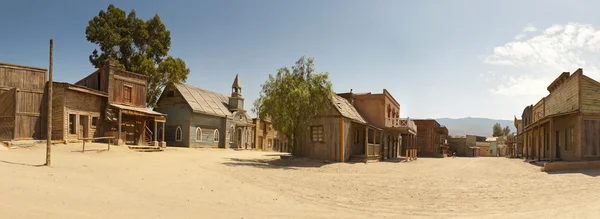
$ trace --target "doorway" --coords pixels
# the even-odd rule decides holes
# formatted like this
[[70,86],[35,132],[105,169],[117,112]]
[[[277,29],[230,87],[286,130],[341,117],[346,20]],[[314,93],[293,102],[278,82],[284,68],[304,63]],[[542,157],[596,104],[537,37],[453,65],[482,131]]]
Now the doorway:
[[79,122],[79,138],[88,138],[89,136],[89,116],[85,115],[80,115]]

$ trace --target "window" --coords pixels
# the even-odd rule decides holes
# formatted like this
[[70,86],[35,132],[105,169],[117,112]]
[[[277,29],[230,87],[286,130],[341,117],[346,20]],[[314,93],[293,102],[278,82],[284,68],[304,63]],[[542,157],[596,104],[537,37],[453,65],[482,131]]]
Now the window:
[[218,142],[219,140],[219,133],[218,129],[215,129],[214,132],[214,136],[213,140],[214,142]]
[[200,127],[197,127],[196,132],[196,140],[197,142],[201,142],[202,140],[202,131]]
[[311,126],[311,140],[314,142],[324,142],[324,130],[323,126]]
[[92,117],[92,119],[91,123],[92,127],[96,127],[97,126],[98,118],[99,117]]
[[74,114],[69,114],[69,120],[68,118],[69,128],[69,134],[76,134],[76,115]]
[[123,94],[124,102],[129,103],[131,103],[132,91],[132,87],[130,86],[124,85],[123,90]]
[[180,126],[179,125],[176,129],[175,138],[176,136],[176,141],[181,141],[182,139],[182,131]]
[[360,141],[360,132],[358,128],[356,130],[355,128],[354,143],[358,144]]

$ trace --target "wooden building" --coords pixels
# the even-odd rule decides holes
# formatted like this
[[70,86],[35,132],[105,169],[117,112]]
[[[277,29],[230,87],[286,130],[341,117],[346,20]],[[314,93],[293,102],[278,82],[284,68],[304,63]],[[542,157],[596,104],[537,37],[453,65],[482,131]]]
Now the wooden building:
[[440,125],[436,120],[430,119],[426,119],[422,120],[414,120],[417,127],[417,144],[419,148],[418,156],[429,157],[443,157],[448,154],[449,147],[448,142],[448,129],[444,126]]
[[163,133],[158,130],[163,127],[166,120],[166,115],[150,110],[146,107],[147,76],[119,69],[113,62],[108,62],[106,65],[72,85],[64,83],[54,83],[58,86],[53,89],[53,130],[52,134],[55,139],[69,141],[87,137],[115,137],[117,144],[161,146],[167,146],[162,139]]
[[319,115],[311,121],[311,124],[299,133],[298,143],[298,147],[293,150],[300,156],[323,160],[338,161],[343,162],[351,159],[355,161],[376,160],[380,158],[382,135],[382,130],[374,126],[368,124],[352,104],[342,97],[332,93],[330,104],[323,108]]
[[458,137],[454,137],[448,138],[448,141],[449,147],[452,152],[456,152],[456,156],[467,157],[473,157],[477,155],[477,148],[476,146],[477,142],[485,142],[486,138],[486,137],[470,135],[465,135],[467,136]]
[[165,139],[168,145],[188,147],[211,147],[228,148],[251,149],[254,139],[254,125],[251,118],[247,114],[244,108],[244,98],[242,98],[242,87],[236,74],[232,87],[232,94],[228,97],[222,94],[185,84],[180,84],[170,85],[165,88],[158,101],[157,106],[154,110],[169,115],[169,119],[166,124],[165,133]]
[[4,63],[0,63],[0,140],[20,140],[45,139],[47,134],[47,122],[45,118],[47,109],[45,90],[47,79],[47,70],[42,68],[16,65]]
[[351,93],[353,92],[337,94],[346,99],[357,111],[364,119],[369,124],[383,131],[383,138],[381,150],[379,154],[382,159],[395,158],[401,156],[408,149],[416,149],[416,137],[417,131],[416,126],[412,120],[400,118],[400,105],[390,93],[384,88],[382,93]]
[[523,113],[522,118],[524,129],[521,134],[527,158],[534,160],[547,160],[551,161],[558,160],[573,161],[600,160],[600,115],[600,83],[583,74],[583,69],[577,69],[574,73],[564,72],[547,87],[549,94],[534,105],[526,107]]
[[252,119],[254,126],[253,133],[254,131],[252,149],[264,151],[268,151],[287,152],[287,138],[280,134],[274,129],[270,119],[268,118],[265,119],[256,117]]

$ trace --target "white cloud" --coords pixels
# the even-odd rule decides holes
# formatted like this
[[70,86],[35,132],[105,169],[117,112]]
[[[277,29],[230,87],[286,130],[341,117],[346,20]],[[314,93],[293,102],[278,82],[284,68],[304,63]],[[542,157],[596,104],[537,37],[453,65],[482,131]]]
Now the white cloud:
[[530,25],[527,26],[523,28],[522,32],[536,32],[537,30],[538,29],[534,26],[530,24]]
[[[541,33],[534,34],[533,36],[527,37],[521,33],[513,41],[494,48],[492,53],[482,58],[483,62],[497,68],[502,68],[502,71],[495,70],[500,75],[507,80],[498,81],[498,85],[491,89],[492,93],[500,95],[513,96],[527,95],[542,96],[547,94],[546,87],[561,73],[567,71],[572,72],[578,68],[584,68],[584,74],[598,80],[600,65],[600,29],[591,25],[575,23],[570,23],[563,25],[553,25],[547,28]],[[533,32],[538,31],[534,26],[524,27],[523,32]]]

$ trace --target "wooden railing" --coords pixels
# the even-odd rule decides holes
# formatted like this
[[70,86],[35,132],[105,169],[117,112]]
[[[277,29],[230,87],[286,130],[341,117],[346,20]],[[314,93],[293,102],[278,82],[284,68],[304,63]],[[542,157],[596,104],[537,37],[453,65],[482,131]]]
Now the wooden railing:
[[381,145],[379,144],[373,144],[369,143],[368,145],[367,143],[367,151],[369,156],[379,155],[381,150]]
[[401,119],[399,118],[386,118],[386,127],[400,127],[400,125]]
[[95,138],[82,138],[78,139],[83,141],[83,143],[82,153],[85,152],[85,144],[87,140],[98,140],[107,139],[108,144],[107,145],[107,150],[110,151],[110,147],[111,141],[112,140],[116,137],[99,137]]

